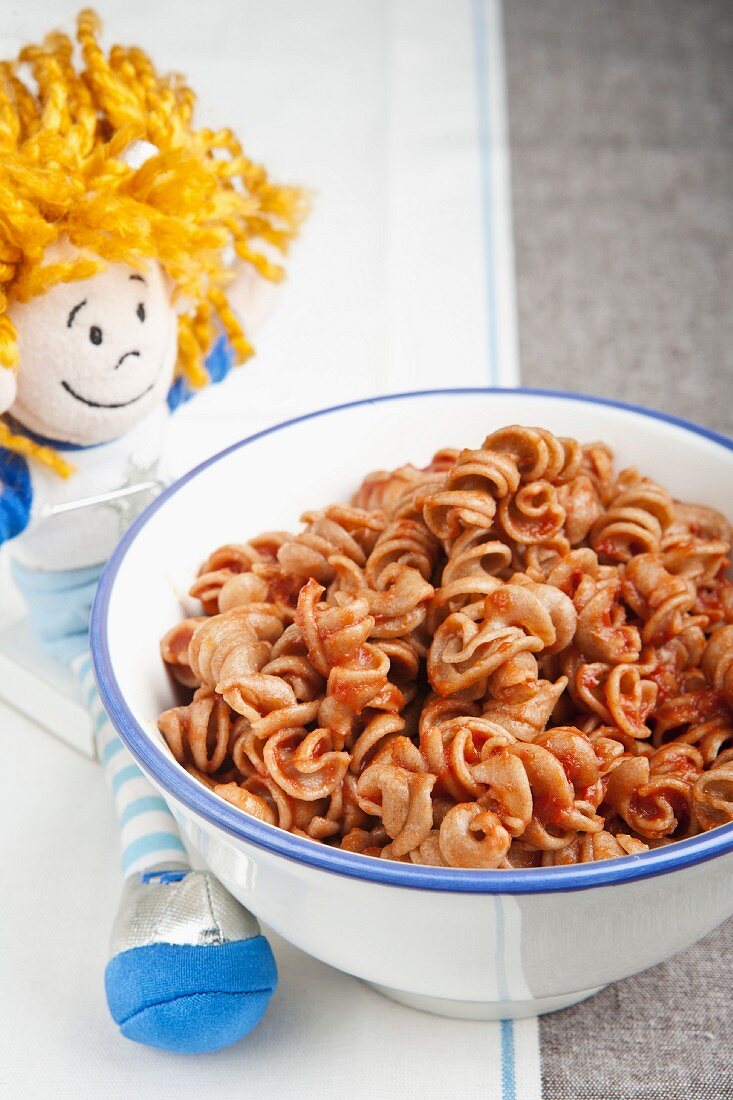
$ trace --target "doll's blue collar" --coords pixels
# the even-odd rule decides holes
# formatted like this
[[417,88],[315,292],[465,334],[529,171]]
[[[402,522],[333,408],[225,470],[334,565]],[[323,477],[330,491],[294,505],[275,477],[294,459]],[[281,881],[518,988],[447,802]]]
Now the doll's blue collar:
[[79,451],[92,449],[102,445],[101,443],[84,445],[53,439],[39,434],[32,431],[12,418],[7,418],[11,421],[11,425],[19,430],[24,436],[41,445],[47,446],[57,451]]

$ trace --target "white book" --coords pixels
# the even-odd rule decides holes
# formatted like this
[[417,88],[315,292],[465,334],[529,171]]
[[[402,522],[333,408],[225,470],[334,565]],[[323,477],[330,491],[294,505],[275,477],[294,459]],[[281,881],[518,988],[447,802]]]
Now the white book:
[[95,754],[92,721],[82,697],[78,682],[66,665],[47,654],[34,642],[21,601],[10,580],[6,560],[0,570],[0,700],[34,720],[43,728],[73,748],[94,759]]

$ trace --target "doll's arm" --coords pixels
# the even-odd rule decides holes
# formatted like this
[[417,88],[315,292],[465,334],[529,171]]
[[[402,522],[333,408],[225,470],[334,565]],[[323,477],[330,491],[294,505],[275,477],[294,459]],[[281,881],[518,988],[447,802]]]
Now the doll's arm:
[[0,544],[18,536],[27,526],[30,518],[33,495],[28,465],[23,456],[0,447]]
[[[28,526],[33,496],[29,469],[26,460],[19,454],[0,446],[0,545],[18,535]],[[16,374],[11,370],[0,365],[0,414],[5,413],[12,405],[16,395],[17,385]]]

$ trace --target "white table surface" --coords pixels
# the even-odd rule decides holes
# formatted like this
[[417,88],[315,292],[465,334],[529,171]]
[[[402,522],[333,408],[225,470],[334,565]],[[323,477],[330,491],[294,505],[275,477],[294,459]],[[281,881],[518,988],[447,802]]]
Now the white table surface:
[[[109,41],[138,42],[150,49],[160,67],[183,70],[205,104],[207,121],[232,125],[276,176],[300,180],[314,191],[314,207],[276,313],[256,340],[259,355],[221,390],[213,388],[175,416],[171,429],[169,464],[179,472],[238,437],[305,410],[384,391],[515,381],[516,363],[510,238],[508,232],[496,2],[485,0],[477,23],[477,4],[446,1],[219,2],[99,3]],[[284,1098],[460,1096],[466,1100],[500,1094],[499,1025],[441,1020],[392,1004],[355,980],[326,967],[273,936],[281,982],[267,1016],[248,1040],[216,1055],[182,1059],[121,1040],[106,1010],[102,982],[108,936],[120,889],[116,827],[110,798],[98,768],[7,708],[0,707],[0,750],[5,765],[0,806],[0,1096],[7,1097],[174,1097],[225,1089],[229,1095]],[[31,0],[4,11],[0,26],[0,56],[10,54],[60,21],[54,0]],[[518,1096],[538,1095],[537,1069],[519,1070]],[[480,134],[494,143],[491,163],[480,157]],[[518,1026],[517,1039],[537,1026],[532,1021]]]

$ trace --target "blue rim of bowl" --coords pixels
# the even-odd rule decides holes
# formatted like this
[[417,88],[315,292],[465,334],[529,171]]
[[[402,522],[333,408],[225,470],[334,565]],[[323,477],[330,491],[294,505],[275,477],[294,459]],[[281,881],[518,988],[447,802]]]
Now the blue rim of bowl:
[[733,441],[719,433],[671,415],[622,402],[577,393],[539,389],[473,387],[424,390],[375,396],[314,411],[276,424],[237,442],[196,466],[161,493],[130,526],[111,556],[101,577],[91,615],[90,638],[95,678],[104,706],[120,737],[140,765],[162,789],[191,812],[230,835],[285,858],[328,872],[395,887],[478,894],[531,894],[588,889],[629,882],[675,871],[733,851],[733,823],[642,854],[610,860],[562,867],[489,871],[434,867],[394,862],[342,851],[263,823],[230,805],[188,774],[149,737],[127,706],[112,667],[107,638],[108,611],[116,574],[138,533],[161,507],[191,479],[229,454],[295,424],[358,407],[410,399],[491,394],[533,396],[595,404],[633,413],[678,427],[733,451]]

